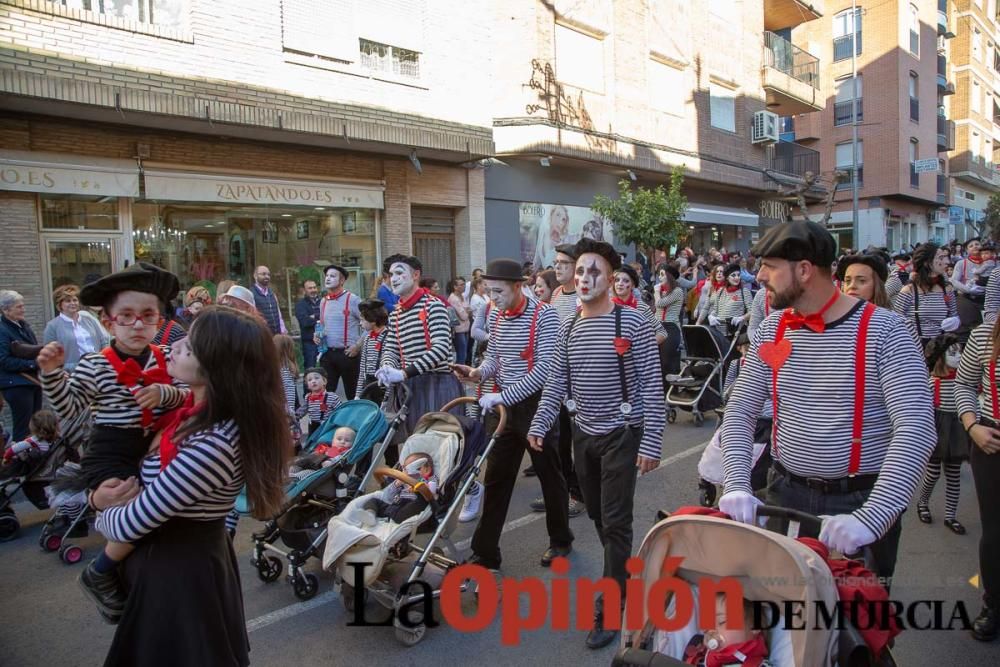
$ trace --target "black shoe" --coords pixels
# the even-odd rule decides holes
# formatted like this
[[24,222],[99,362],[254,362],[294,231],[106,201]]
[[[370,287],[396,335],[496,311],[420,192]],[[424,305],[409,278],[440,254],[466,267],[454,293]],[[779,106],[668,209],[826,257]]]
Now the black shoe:
[[995,640],[998,635],[998,611],[990,606],[984,606],[977,618],[973,621],[972,630],[972,634],[973,638],[979,641],[989,642]]
[[543,554],[540,560],[540,564],[544,567],[549,567],[555,558],[568,556],[572,552],[572,548],[571,544],[566,546],[550,546]]
[[533,477],[537,475],[537,474],[533,466],[529,466],[524,469],[523,474],[524,476],[529,477]]
[[469,564],[478,565],[492,571],[499,571],[500,569],[501,559],[493,560],[483,558],[477,554],[473,554],[466,560],[465,564]]
[[597,650],[605,647],[612,643],[618,635],[618,630],[604,629],[603,604],[602,600],[599,600],[595,608],[594,623],[593,627],[589,632],[586,639],[586,645],[588,649]]
[[956,534],[961,535],[966,534],[966,530],[963,524],[961,524],[958,520],[954,519],[946,519],[943,524],[950,530]]
[[932,523],[932,516],[927,505],[917,504],[917,512],[919,520],[923,523],[928,524]]
[[531,501],[529,505],[533,512],[545,512],[545,506],[544,499],[541,495]]
[[94,568],[93,560],[79,575],[78,581],[85,594],[93,600],[102,616],[108,623],[116,623],[123,613],[126,601],[126,596],[122,589],[117,570],[104,574],[98,573]]

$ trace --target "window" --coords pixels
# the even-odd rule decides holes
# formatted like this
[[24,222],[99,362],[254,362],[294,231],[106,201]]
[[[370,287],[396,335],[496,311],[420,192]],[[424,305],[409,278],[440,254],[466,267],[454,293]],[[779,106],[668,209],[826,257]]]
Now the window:
[[979,163],[981,154],[981,140],[979,132],[975,131],[972,131],[969,145],[972,161],[975,163]]
[[[834,122],[835,126],[850,124],[852,122],[854,83],[850,76],[836,81],[836,86],[834,110]],[[860,73],[857,77],[857,112],[859,121],[863,118],[862,99],[862,88],[863,78]]]
[[909,149],[910,175],[910,186],[919,188],[920,183],[919,174],[916,170],[916,162],[919,158],[919,143],[917,139],[911,137]]
[[414,79],[420,79],[420,54],[414,51],[366,40],[360,38],[360,62],[363,69],[373,72],[394,75],[400,77]]
[[919,84],[918,75],[914,72],[911,71],[909,77],[909,92],[910,120],[919,121]]
[[973,80],[971,88],[971,95],[970,106],[972,111],[979,113],[981,113],[981,109],[982,93],[980,85],[978,81]]
[[108,17],[113,17],[149,25],[154,25],[178,29],[184,27],[184,18],[186,11],[186,0],[55,0],[56,4],[72,9],[88,11]]
[[74,195],[57,195],[41,194],[40,199],[41,221],[42,230],[120,230],[118,198],[113,197]]
[[735,91],[722,85],[710,83],[710,119],[712,127],[732,132],[736,132],[735,119]]
[[[852,142],[844,142],[835,145],[835,153],[836,169],[849,172],[851,171],[853,162],[852,157]],[[857,178],[859,185],[863,182],[863,140],[857,141]],[[846,181],[839,184],[837,189],[851,188],[850,178]]]
[[976,196],[974,192],[966,191],[964,191],[963,194],[964,198],[970,201],[974,201],[976,200]]
[[919,56],[920,27],[919,12],[916,6],[911,3],[910,8],[909,41],[909,50],[914,56]]
[[862,11],[859,7],[854,14],[849,10],[844,11],[833,17],[833,35],[834,61],[842,60],[851,57],[851,49],[852,33],[855,38],[855,54],[860,55],[862,51]]
[[555,24],[556,73],[558,80],[562,83],[600,93],[604,93],[604,41],[560,24]]
[[974,28],[972,39],[972,58],[976,60],[983,60],[983,40],[981,31],[977,28]]
[[648,81],[650,96],[650,103],[652,108],[678,116],[684,116],[685,95],[681,92],[689,89],[685,83],[685,71],[651,58],[648,68],[649,77]]

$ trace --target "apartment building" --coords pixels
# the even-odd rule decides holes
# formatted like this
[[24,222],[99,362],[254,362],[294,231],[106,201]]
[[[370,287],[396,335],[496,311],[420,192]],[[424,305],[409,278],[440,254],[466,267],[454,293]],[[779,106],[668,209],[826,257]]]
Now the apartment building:
[[301,280],[332,260],[353,270],[350,289],[366,295],[376,281],[383,255],[412,250],[424,258],[427,273],[446,281],[459,268],[485,262],[484,170],[478,161],[494,153],[489,104],[490,30],[484,16],[493,3],[439,0],[0,0],[0,236],[4,246],[2,286],[24,294],[30,321],[39,326],[53,314],[50,294],[55,285],[84,282],[134,260],[151,261],[177,272],[184,288],[233,278],[248,286],[255,265],[268,264],[282,306],[291,309]]
[[1000,176],[995,155],[1000,146],[1000,73],[1000,49],[998,45],[997,0],[953,0],[941,8],[944,13],[943,19],[956,36],[948,44],[949,71],[939,73],[950,77],[955,94],[948,99],[949,115],[956,123],[956,142],[949,156],[952,195],[947,215],[960,241],[975,235],[975,225],[982,220],[990,196],[1000,190]]
[[[613,232],[589,208],[595,194],[615,195],[620,178],[650,187],[665,182],[674,165],[685,166],[689,242],[697,248],[745,249],[759,236],[762,226],[788,219],[789,203],[777,190],[801,182],[805,172],[820,170],[819,152],[791,141],[778,142],[778,117],[818,111],[827,104],[820,87],[820,60],[791,37],[791,28],[823,16],[823,0],[511,0],[497,5],[492,34],[498,55],[494,60],[493,130],[497,156],[486,170],[487,238],[490,256],[519,256],[539,267],[551,264],[555,244],[585,236],[613,239]],[[762,125],[758,137],[751,130],[755,121]]]
[[[794,117],[794,139],[820,151],[823,172],[828,174],[838,169],[850,172],[854,163],[852,140],[853,109],[857,107],[858,238],[853,237],[852,186],[847,182],[838,188],[830,227],[843,247],[886,246],[896,248],[930,239],[944,240],[953,236],[943,213],[948,198],[946,152],[955,148],[954,124],[947,115],[947,98],[954,90],[948,86],[947,40],[952,37],[947,20],[948,0],[898,0],[856,3],[855,13],[849,0],[827,0],[824,19],[802,24],[793,31],[793,38],[807,45],[823,62],[822,88],[828,102],[824,111]],[[855,49],[857,80],[853,79],[852,42]]]

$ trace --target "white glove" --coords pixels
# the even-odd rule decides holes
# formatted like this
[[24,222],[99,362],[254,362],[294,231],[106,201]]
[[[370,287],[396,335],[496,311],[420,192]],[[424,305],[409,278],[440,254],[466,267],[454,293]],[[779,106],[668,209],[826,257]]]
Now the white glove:
[[16,455],[27,451],[31,449],[32,447],[31,443],[27,441],[20,441],[10,446],[10,450]]
[[844,555],[849,555],[857,552],[863,547],[877,541],[877,536],[859,520],[851,514],[839,514],[841,515],[823,517],[823,521],[819,539],[823,543],[830,548]]
[[753,524],[757,518],[756,515],[757,507],[764,503],[751,494],[744,491],[731,491],[724,494],[719,501],[719,510],[728,515],[733,519],[742,523]]
[[985,289],[981,286],[977,284],[975,284],[969,287],[969,293],[975,295],[981,295],[985,293]]
[[708,317],[708,321],[711,326],[717,326],[721,323],[720,322],[719,318],[712,314],[711,313]]
[[495,406],[503,404],[503,400],[500,393],[486,393],[479,399],[479,404],[484,411],[487,412],[491,411]]
[[740,317],[733,317],[731,321],[732,326],[736,327],[740,326],[744,318]]
[[961,323],[960,317],[954,316],[943,319],[941,323],[941,329],[946,332],[952,332],[958,329]]
[[389,367],[382,367],[376,373],[376,378],[380,385],[388,387],[389,385],[405,381],[406,377],[404,371]]
[[428,462],[428,458],[422,457],[412,462],[406,466],[404,472],[411,477],[414,477],[419,474],[419,469]]

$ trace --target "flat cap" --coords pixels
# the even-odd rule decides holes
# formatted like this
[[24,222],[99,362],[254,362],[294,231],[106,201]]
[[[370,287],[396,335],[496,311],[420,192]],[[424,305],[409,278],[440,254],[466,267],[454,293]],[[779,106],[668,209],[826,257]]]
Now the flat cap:
[[756,257],[785,259],[791,261],[808,261],[817,266],[830,267],[836,258],[836,244],[832,235],[820,224],[810,221],[801,221],[797,220],[776,225],[767,231],[763,237],[754,245],[751,251]]

